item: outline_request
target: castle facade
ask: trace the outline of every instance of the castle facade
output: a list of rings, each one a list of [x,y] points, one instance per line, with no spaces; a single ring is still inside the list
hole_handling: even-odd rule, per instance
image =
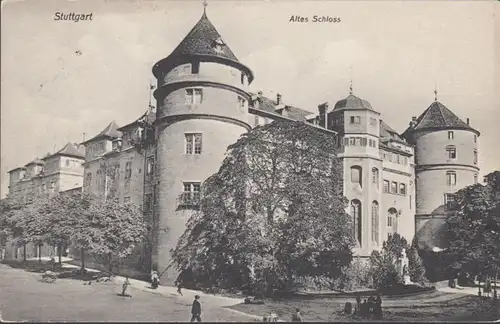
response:
[[[401,135],[384,122],[380,112],[373,108],[370,103],[354,95],[352,89],[346,98],[338,101],[333,105],[322,103],[315,114],[285,103],[281,95],[271,98],[248,90],[255,76],[249,67],[240,62],[204,13],[201,18],[171,54],[154,65],[152,71],[157,81],[155,93],[156,107],[151,106],[136,120],[122,127],[112,122],[94,137],[84,142],[85,156],[83,163],[83,190],[102,197],[116,197],[122,202],[133,202],[142,207],[145,217],[151,225],[148,252],[141,255],[140,262],[160,271],[168,269],[162,277],[167,282],[175,280],[177,275],[171,266],[170,252],[184,231],[186,222],[198,206],[201,187],[204,180],[218,171],[228,146],[254,127],[280,119],[302,121],[322,131],[335,134],[339,156],[344,162],[343,192],[349,201],[349,213],[353,216],[356,241],[355,255],[366,257],[375,249],[379,249],[390,234],[398,233],[411,241],[430,219],[442,222],[446,215],[446,204],[454,199],[453,193],[466,186],[477,182],[478,172],[477,161],[479,133],[436,100],[418,118],[414,117],[406,131]],[[11,186],[15,180],[11,172]]]

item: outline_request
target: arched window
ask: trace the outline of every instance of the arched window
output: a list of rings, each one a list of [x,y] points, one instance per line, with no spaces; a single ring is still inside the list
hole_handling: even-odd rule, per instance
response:
[[[378,244],[379,244],[379,205],[377,201],[373,201],[372,204],[372,240]]]
[[[352,166],[351,169],[351,182],[354,183],[358,183],[361,187],[362,185],[362,168],[359,166]]]
[[[353,218],[354,227],[353,225],[354,236],[358,243],[361,245],[362,232],[362,219],[361,206],[361,202],[356,199],[351,201],[351,215]]]
[[[379,185],[379,170],[376,168],[372,168],[372,183],[376,185],[378,189]]]
[[[388,237],[394,233],[396,232],[397,213],[397,211],[395,208],[391,208],[388,210],[387,221],[387,231]]]

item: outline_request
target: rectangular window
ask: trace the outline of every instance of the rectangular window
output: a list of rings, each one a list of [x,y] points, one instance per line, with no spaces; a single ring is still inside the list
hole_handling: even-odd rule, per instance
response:
[[[241,76],[241,84],[244,85],[245,85],[245,75],[242,71]]]
[[[474,143],[477,143],[477,135],[474,135]]]
[[[246,100],[243,98],[239,96],[238,97],[238,108],[243,109],[246,107]]]
[[[397,182],[392,182],[391,185],[391,193],[396,193],[397,195],[398,191],[398,186]]]
[[[456,194],[452,194],[449,193],[445,194],[445,205],[447,210],[449,210],[453,209],[454,205],[456,201]]]
[[[455,159],[456,157],[456,148],[454,147],[448,147],[446,148],[448,159]]]
[[[55,192],[55,185],[56,185],[55,181],[52,181],[50,184],[50,192],[53,193]]]
[[[149,157],[147,160],[147,164],[146,175],[151,176],[153,174],[154,170],[154,159],[153,157]]]
[[[365,138],[361,138],[361,145],[363,146],[367,146],[367,139]]]
[[[456,173],[454,172],[447,172],[446,174],[447,180],[447,184],[448,186],[455,185],[457,180]]]
[[[350,123],[353,124],[360,124],[360,116],[350,116]]]
[[[92,173],[90,172],[89,171],[86,175],[85,182],[85,186],[91,186],[92,180]]]
[[[349,145],[352,146],[356,146],[356,138],[352,137],[353,138],[349,138]]]
[[[186,64],[188,65],[184,65],[182,71],[182,75],[186,75],[191,74],[192,69],[191,64]]]
[[[357,183],[361,185],[361,168],[359,167],[351,167],[351,182],[353,183]]]
[[[478,173],[474,174],[474,184],[477,184],[478,182],[478,174],[476,174]]]
[[[150,194],[146,194],[145,196],[144,207],[145,208],[143,208],[146,213],[150,212],[152,208],[151,209],[152,199],[152,195]]]
[[[387,227],[391,227],[393,226],[392,221],[392,217],[390,214],[387,218]],[[390,235],[389,233],[388,235]]]
[[[399,164],[401,164],[401,160],[400,162],[401,156],[398,154],[396,154],[396,162]]]
[[[202,150],[202,134],[198,134],[192,133],[190,134],[185,134],[186,144],[186,154],[190,155],[197,154],[195,155],[201,154]]]
[[[477,150],[474,150],[474,154],[473,152],[474,156],[473,159],[473,163],[476,164],[478,163],[478,155]]]
[[[132,169],[132,162],[130,161],[128,162],[126,162],[125,169],[125,179],[131,179]]]
[[[350,138],[344,138],[344,146],[349,146],[349,141],[350,143],[349,139]]]
[[[66,160],[66,166],[68,167],[70,164],[70,160]]]
[[[411,211],[412,207],[412,197],[410,194],[409,199],[409,208]]]
[[[203,98],[203,96],[202,89],[186,89],[186,104],[191,104],[189,105],[195,104],[199,104],[202,102]]]
[[[448,131],[448,139],[454,139],[454,132],[452,131]]]
[[[374,117],[370,118],[370,125],[372,126],[376,126],[377,121],[376,118],[372,118]]]
[[[182,196],[182,204],[187,205],[198,205],[199,203],[200,196],[201,190],[201,183],[185,183],[183,184],[184,188]]]
[[[389,182],[388,180],[384,180],[383,182],[384,186],[384,193],[389,193]]]
[[[406,185],[402,183],[400,183],[399,193],[402,195],[406,195]]]
[[[130,203],[130,197],[124,197],[123,202],[125,204]]]
[[[191,73],[194,74],[199,74],[200,64],[200,62],[193,62],[192,65]]]

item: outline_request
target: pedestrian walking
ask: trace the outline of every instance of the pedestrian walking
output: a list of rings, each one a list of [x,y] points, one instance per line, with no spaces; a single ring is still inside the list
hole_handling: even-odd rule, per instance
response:
[[[153,271],[151,276],[152,288],[155,289],[159,286],[159,277],[157,272],[155,271]]]
[[[126,277],[125,281],[122,286],[122,294],[120,295],[127,297],[131,296],[127,294],[126,293],[127,288],[131,285],[129,281],[129,279],[130,278]]]
[[[380,294],[377,294],[377,296],[375,300],[374,314],[376,319],[382,319],[382,300]]]
[[[292,314],[292,322],[302,322],[302,316],[299,308],[296,308],[295,312],[296,313]]]
[[[360,315],[361,311],[361,298],[362,297],[358,296],[356,298],[356,307],[355,314]]]
[[[192,305],[191,315],[192,314],[191,322],[193,322],[196,320],[197,322],[201,322],[201,305],[199,301],[200,297],[199,295],[196,295]]]
[[[182,284],[179,282],[177,285],[177,292],[182,296],[183,296],[182,291]]]

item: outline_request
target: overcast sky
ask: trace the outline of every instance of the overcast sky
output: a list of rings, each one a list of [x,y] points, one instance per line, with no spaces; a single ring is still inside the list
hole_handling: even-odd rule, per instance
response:
[[[500,102],[493,92],[500,89],[499,69],[495,62],[500,62],[500,7],[497,2],[479,1],[470,2],[322,1],[220,1],[209,0],[207,15],[239,60],[251,68],[255,75],[251,89],[274,97],[277,92],[282,94],[284,102],[315,112],[318,104],[327,101],[332,105],[348,95],[349,79],[352,74],[355,95],[368,100],[388,124],[402,133],[413,116],[418,116],[432,103],[434,87],[438,84],[439,100],[464,120],[469,116],[472,126],[481,132],[479,158],[482,175],[500,167]],[[2,1],[1,57],[1,196],[6,194],[8,183],[8,170],[25,164],[36,157],[60,148],[67,142],[80,142],[84,131],[88,138],[100,131],[113,119],[121,126],[140,116],[147,109],[149,94],[148,82],[153,79],[151,68],[155,62],[168,55],[201,17],[203,10],[202,1],[44,1],[29,0],[18,2]],[[93,21],[67,22],[53,20],[56,12],[92,13]],[[340,17],[342,23],[312,23],[313,15]],[[291,15],[308,16],[309,23],[289,22]]]

